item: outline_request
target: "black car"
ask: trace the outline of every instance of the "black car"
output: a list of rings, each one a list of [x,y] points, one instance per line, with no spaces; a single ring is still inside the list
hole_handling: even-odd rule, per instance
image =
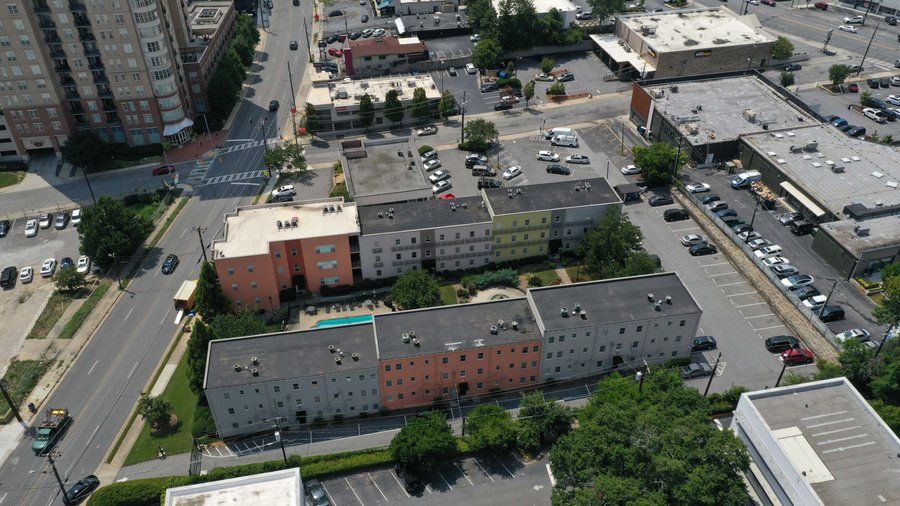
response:
[[[893,16],[885,16],[884,20],[888,25],[895,26],[897,25],[897,17]]]
[[[878,79],[868,79],[867,82],[868,86],[873,89],[877,89],[880,87]]]
[[[9,266],[4,268],[0,277],[0,287],[5,288],[13,286],[16,282],[18,271],[15,266]]]
[[[795,337],[787,335],[778,335],[766,339],[764,343],[767,350],[771,352],[781,352],[799,346],[799,342]]]
[[[293,197],[289,195],[280,195],[273,197],[270,201],[274,203],[293,202]]]
[[[689,250],[690,255],[695,256],[700,256],[713,254],[717,254],[717,248],[713,245],[706,242],[695,244],[690,247]]]
[[[100,481],[95,475],[89,475],[72,486],[66,493],[66,503],[70,505],[74,505],[79,503],[86,499],[91,493],[99,487]]]
[[[847,133],[850,129],[858,128],[854,125],[847,124],[836,128],[843,133]]]
[[[485,155],[471,154],[465,158],[465,164],[466,168],[471,168],[477,165],[485,165],[488,163],[488,159]]]
[[[344,12],[341,10],[333,10],[328,13],[328,17],[339,17],[344,15]]]
[[[495,106],[493,107],[495,111],[500,111],[512,109],[513,107],[512,105],[506,102],[499,102],[493,105]]]
[[[668,194],[664,194],[660,195],[653,195],[648,201],[649,205],[655,207],[659,206],[670,205],[674,203],[673,198]]]
[[[362,15],[360,19],[361,22],[363,23],[367,23],[369,19],[369,16],[367,15]]]
[[[293,0],[293,2],[292,2],[294,6],[299,6],[300,4],[299,0]]]
[[[808,285],[797,289],[791,293],[800,299],[800,300],[804,300],[821,294],[818,289],[812,285]]]
[[[350,33],[349,38],[351,40],[355,40],[359,39],[362,35],[362,33],[357,31],[358,32],[354,32]]]
[[[675,208],[666,210],[663,215],[664,221],[668,222],[685,220],[689,218],[689,214],[684,210],[679,208]]]
[[[847,131],[846,134],[847,136],[856,138],[864,136],[866,133],[866,128],[864,127],[854,127]]]
[[[331,35],[326,38],[326,42],[327,44],[331,44],[337,42],[339,38],[339,36],[337,35]]]
[[[498,87],[496,83],[483,83],[480,88],[481,92],[484,93],[488,92],[495,91],[499,88]]]
[[[816,312],[822,322],[832,322],[842,320],[845,318],[845,312],[841,306],[834,305],[824,306],[824,308]]]
[[[299,46],[298,43],[298,41],[290,41],[289,48],[290,46],[290,50],[297,50]]]
[[[75,264],[72,258],[68,257],[65,257],[61,259],[59,266],[60,271],[68,269],[71,269],[75,267]]]
[[[163,274],[169,274],[173,272],[180,262],[176,254],[171,254],[167,256],[162,265],[162,269],[161,270]]]
[[[416,473],[416,472],[398,463],[395,466],[395,471],[397,475],[407,492],[415,494],[422,490],[424,488],[424,484],[421,479]]]
[[[492,178],[482,178],[478,180],[477,185],[477,189],[492,188],[499,188],[502,186],[500,181],[496,179]]]
[[[872,97],[868,101],[866,105],[869,107],[880,109],[884,109],[889,108],[889,105],[881,99]]]
[[[713,202],[722,200],[718,195],[714,194],[711,194],[700,198],[700,201],[704,206]]]
[[[548,164],[546,168],[546,172],[548,173],[564,175],[571,175],[571,170],[567,166],[559,164]]]
[[[717,217],[721,218],[732,217],[737,217],[737,213],[736,210],[732,209],[726,209],[718,211],[714,213]]]
[[[751,226],[747,224],[741,223],[742,224],[735,225],[730,228],[737,234],[753,230]]]
[[[5,237],[8,233],[11,227],[11,224],[9,220],[0,220],[0,237]]]
[[[716,349],[717,345],[716,341],[713,336],[697,336],[693,341],[691,347],[691,352],[701,351],[706,350]]]
[[[790,72],[797,71],[801,70],[802,66],[801,65],[796,63],[791,63],[793,64],[790,64],[785,67],[785,71]]]
[[[274,112],[278,110],[279,106],[279,101],[275,100],[271,100],[269,106],[269,110],[270,112]]]

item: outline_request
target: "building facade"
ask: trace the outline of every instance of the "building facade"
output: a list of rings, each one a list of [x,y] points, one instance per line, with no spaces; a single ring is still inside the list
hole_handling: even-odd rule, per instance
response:
[[[410,64],[428,60],[429,56],[427,45],[416,37],[409,37],[399,38],[391,36],[353,40],[347,40],[348,47],[344,48],[344,61],[347,75],[357,77],[402,72],[407,70]]]

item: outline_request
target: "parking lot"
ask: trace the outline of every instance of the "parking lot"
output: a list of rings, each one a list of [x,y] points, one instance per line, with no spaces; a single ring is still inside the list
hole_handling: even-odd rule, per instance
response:
[[[525,464],[513,452],[504,454],[469,457],[440,463],[432,472],[420,473],[426,487],[415,495],[406,491],[400,479],[392,468],[383,468],[327,480],[323,484],[332,503],[336,506],[390,504],[550,504],[551,485],[546,466],[549,461],[545,458]]]

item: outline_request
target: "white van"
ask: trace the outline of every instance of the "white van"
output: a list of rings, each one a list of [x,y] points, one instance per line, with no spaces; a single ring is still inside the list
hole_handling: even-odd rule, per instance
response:
[[[557,135],[551,139],[551,145],[555,146],[559,146],[578,147],[578,141],[576,136],[572,135]]]
[[[761,174],[757,171],[749,171],[740,173],[739,175],[732,179],[731,184],[732,187],[737,189],[744,188],[748,186],[753,182],[761,180]]]
[[[574,135],[574,130],[570,128],[560,127],[555,128],[551,128],[545,132],[545,138],[549,140],[557,136],[564,135]]]

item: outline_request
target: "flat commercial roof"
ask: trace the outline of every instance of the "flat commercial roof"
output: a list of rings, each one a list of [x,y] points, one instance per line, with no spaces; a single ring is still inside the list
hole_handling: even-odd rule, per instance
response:
[[[360,57],[386,55],[395,55],[415,53],[421,54],[427,52],[427,45],[416,36],[400,38],[392,36],[387,36],[367,39],[349,40],[349,45],[353,57]]]
[[[428,100],[438,100],[441,96],[429,73],[416,76],[403,76],[382,78],[346,79],[339,81],[329,82],[328,87],[314,87],[310,89],[307,101],[315,105],[332,104],[338,111],[351,110],[358,110],[359,102],[365,94],[369,95],[376,109],[383,109],[386,93],[391,90],[396,90],[400,101],[405,104],[410,103],[416,88],[424,88]]]
[[[627,51],[619,44],[620,40],[616,34],[590,34],[589,37],[615,61],[620,64],[624,63],[628,63],[635,69],[648,73],[655,72],[656,68],[652,63],[644,59],[638,52],[632,51]]]
[[[593,178],[579,180],[527,185],[514,187],[486,189],[482,190],[490,210],[493,216],[502,215],[607,204],[621,203],[621,200],[605,178]]]
[[[536,14],[546,14],[553,8],[560,12],[574,12],[577,8],[574,3],[569,0],[533,0],[533,4]],[[501,0],[492,0],[493,7],[497,12],[501,12]]]
[[[692,145],[703,145],[735,140],[740,136],[764,131],[765,126],[769,131],[803,127],[818,123],[817,119],[792,105],[760,79],[752,76],[740,76],[649,86],[644,87],[654,100],[654,113],[665,116]]]
[[[900,205],[900,168],[897,151],[891,147],[848,137],[827,123],[794,130],[763,133],[746,136],[742,140],[760,153],[789,178],[791,183],[815,201],[826,207],[829,212],[837,217],[846,217],[842,209],[849,204],[858,203],[870,208]]]
[[[227,504],[264,504],[268,506],[303,506],[305,502],[299,468],[295,468],[179,487],[167,489],[165,506],[217,506]]]
[[[825,233],[834,238],[837,243],[858,258],[865,252],[886,248],[895,247],[900,243],[900,215],[892,215],[860,221],[852,220],[842,220],[819,224],[819,233]],[[866,232],[863,236],[857,233],[857,227],[863,228]]]
[[[541,335],[535,325],[525,297],[488,302],[440,307],[374,315],[374,321],[378,344],[378,356],[380,360],[434,354],[541,339]],[[403,341],[403,335],[414,331],[419,346]],[[491,325],[498,326],[497,335],[491,333]],[[504,328],[499,328],[498,323],[502,319]],[[517,329],[512,328],[513,321],[517,322]]]
[[[570,315],[577,305],[586,312],[585,325],[600,325],[620,322],[670,317],[674,315],[685,315],[699,313],[701,309],[675,272],[650,275],[529,289],[527,297],[532,301],[532,307],[536,309],[538,322],[547,331],[574,327],[572,321],[581,317]],[[654,304],[647,299],[652,292],[654,300],[663,300],[659,311],[655,310]],[[563,317],[561,310],[565,306],[570,316]],[[671,303],[666,302],[667,297],[671,297]]]
[[[362,149],[355,149],[351,156],[347,150],[345,169],[349,192],[356,200],[369,196],[395,195],[395,198],[388,198],[387,201],[403,201],[417,198],[421,193],[431,197],[431,184],[426,180],[416,146],[410,140],[401,139],[387,143],[380,143],[363,141],[352,141],[362,143]],[[409,165],[410,162],[415,164],[411,170]],[[407,155],[412,152],[412,157]],[[399,156],[398,152],[404,155]]]
[[[900,440],[844,377],[792,386],[763,390],[743,394],[734,420],[745,432],[771,471],[784,482],[781,486],[788,491],[810,487],[823,505],[857,505],[896,504],[900,501],[900,482],[897,475],[897,457],[900,453]],[[798,501],[795,494],[790,500]]]
[[[278,381],[288,378],[305,377],[371,368],[376,366],[374,333],[371,322],[359,324],[232,338],[212,341],[209,345],[205,383],[204,388],[213,389]],[[336,353],[330,351],[329,345],[346,353],[340,365],[335,362]],[[251,361],[254,356],[258,359],[256,365]],[[357,353],[357,361],[352,358],[352,353]],[[241,366],[240,370],[235,369],[235,365]],[[255,367],[257,374],[251,373]]]
[[[309,238],[359,234],[357,207],[354,202],[344,202],[339,198],[314,201],[277,203],[254,206],[239,207],[232,213],[226,214],[224,238],[213,242],[214,258],[230,258],[263,254],[268,253],[270,242],[294,240]],[[323,212],[323,206],[334,207],[335,212]],[[277,227],[280,220],[282,227]]]
[[[725,7],[709,8],[656,13],[645,13],[621,15],[617,17],[617,23],[621,23],[637,34],[643,34],[642,27],[651,27],[643,37],[658,53],[736,46],[774,42],[775,38],[762,29],[755,15],[738,16],[735,12]]]
[[[491,223],[491,218],[480,196],[444,200],[432,200],[363,206],[359,207],[360,226],[363,234],[368,235],[425,229],[434,229],[479,223]]]

